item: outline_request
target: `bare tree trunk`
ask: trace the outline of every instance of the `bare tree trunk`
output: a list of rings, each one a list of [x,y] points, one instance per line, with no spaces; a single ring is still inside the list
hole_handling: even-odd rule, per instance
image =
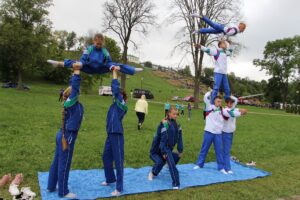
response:
[[[22,84],[23,86],[22,77],[22,71],[20,67],[18,70],[18,82],[17,89],[19,90],[23,90]]]

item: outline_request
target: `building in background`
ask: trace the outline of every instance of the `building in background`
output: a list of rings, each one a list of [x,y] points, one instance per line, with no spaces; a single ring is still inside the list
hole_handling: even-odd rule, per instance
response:
[[[128,62],[136,63],[140,63],[140,61],[139,57],[132,55],[127,55],[127,58]]]

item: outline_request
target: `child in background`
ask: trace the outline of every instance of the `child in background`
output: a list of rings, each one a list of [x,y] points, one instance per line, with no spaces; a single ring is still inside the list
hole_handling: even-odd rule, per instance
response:
[[[167,117],[167,115],[171,107],[170,103],[169,102],[168,100],[165,104],[164,109],[165,107],[165,117]]]
[[[223,149],[224,169],[229,174],[233,174],[233,172],[231,169],[230,159],[230,155],[233,138],[233,134],[236,129],[236,118],[246,114],[248,110],[244,109],[240,109],[236,108],[237,102],[238,104],[238,100],[236,97],[232,96],[230,98],[226,99],[226,107],[225,107],[223,112],[224,116],[228,118],[228,120],[224,120],[223,133],[222,131]]]
[[[103,158],[104,169],[106,181],[102,182],[102,186],[107,186],[112,183],[116,182],[116,189],[110,194],[113,196],[119,196],[123,191],[124,162],[124,131],[122,121],[128,110],[126,103],[127,99],[126,91],[120,90],[120,86],[117,73],[121,69],[118,67],[116,67],[113,72],[113,77],[111,85],[113,96],[113,103],[110,107],[107,114],[106,124],[107,138],[105,144],[103,155],[102,160]],[[113,163],[115,163],[117,178],[116,178],[113,167]]]
[[[184,113],[184,105],[183,102],[180,108],[181,110],[181,114],[183,117]]]
[[[246,28],[246,24],[242,22],[237,25],[232,24],[228,25],[221,24],[214,22],[206,17],[195,13],[190,16],[192,17],[196,17],[201,19],[207,24],[211,27],[209,28],[201,28],[200,30],[196,30],[193,34],[201,33],[206,34],[223,34],[226,36],[234,36],[238,34],[238,33],[242,33],[244,32]]]
[[[73,74],[70,81],[70,86],[64,91],[63,95],[63,99],[62,126],[56,136],[56,147],[54,159],[51,166],[49,173],[48,182],[48,186],[47,188],[49,192],[54,192],[58,182],[58,193],[59,197],[63,198],[72,199],[76,199],[76,194],[70,192],[68,188],[68,183],[69,175],[72,159],[75,143],[81,124],[84,112],[82,104],[78,100],[80,92],[80,84],[81,80],[79,68],[74,67]]]
[[[77,61],[67,59],[63,62],[56,61],[52,60],[48,60],[47,62],[55,66],[60,66],[68,68],[72,68],[73,67],[78,68],[83,72],[84,72],[88,74],[102,74],[107,73],[111,71],[117,66],[119,66],[120,70],[120,72],[125,73],[123,74],[133,75],[137,72],[143,71],[143,69],[141,68],[135,68],[131,66],[117,63],[113,63],[109,53],[107,49],[103,47],[104,45],[105,39],[103,35],[101,34],[96,34],[94,37],[94,43],[91,47],[90,45],[86,50],[85,49],[82,56],[79,62]]]
[[[158,127],[156,135],[153,140],[150,152],[150,157],[155,163],[151,171],[148,176],[148,180],[152,181],[154,177],[158,175],[165,164],[167,162],[172,180],[173,189],[179,189],[180,186],[179,175],[176,165],[179,161],[182,156],[183,150],[182,134],[182,130],[179,124],[177,124],[176,119],[178,115],[178,111],[173,107],[171,107],[168,113],[168,117],[162,121]],[[173,148],[177,145],[177,153],[173,152]]]
[[[195,169],[203,168],[205,163],[206,157],[212,143],[214,144],[214,148],[216,156],[218,170],[222,173],[227,174],[227,173],[224,169],[224,164],[222,150],[222,133],[224,121],[224,118],[222,112],[222,98],[219,96],[216,97],[213,104],[210,103],[209,97],[211,94],[211,92],[207,92],[204,97],[204,101],[207,109],[206,113],[206,117],[203,142],[200,153],[198,159],[194,168]]]
[[[190,102],[189,102],[187,107],[188,109],[188,120],[191,120],[191,115],[192,107]]]

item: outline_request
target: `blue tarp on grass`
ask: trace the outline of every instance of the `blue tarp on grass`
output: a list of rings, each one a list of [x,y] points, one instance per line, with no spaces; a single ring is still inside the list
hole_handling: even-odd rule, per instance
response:
[[[215,162],[206,163],[204,168],[195,170],[193,168],[195,164],[183,164],[177,166],[179,171],[181,184],[180,189],[191,187],[202,186],[227,182],[248,180],[268,176],[271,174],[267,172],[256,168],[249,167],[233,162],[232,163],[232,169],[235,173],[231,175],[224,175],[216,170],[217,167]],[[113,184],[109,186],[101,186],[101,182],[105,181],[103,169],[95,169],[93,170],[74,170],[70,172],[69,185],[70,191],[78,195],[78,199],[94,199],[98,198],[111,197],[110,193],[115,189],[115,185]],[[132,168],[126,168],[124,176],[124,191],[122,195],[153,192],[172,189],[172,181],[168,169],[164,168],[159,175],[152,180],[154,181],[148,181],[147,177],[151,167],[145,167],[136,169]],[[54,200],[59,199],[56,192],[52,193],[47,192],[47,186],[48,172],[39,172],[38,176],[41,192],[42,200]]]

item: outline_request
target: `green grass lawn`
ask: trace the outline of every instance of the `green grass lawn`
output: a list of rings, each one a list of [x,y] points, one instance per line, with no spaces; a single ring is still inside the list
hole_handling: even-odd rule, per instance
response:
[[[233,145],[232,154],[238,157],[241,161],[246,162],[253,160],[257,162],[257,167],[273,173],[270,177],[248,181],[221,184],[204,187],[191,188],[180,191],[170,191],[120,197],[120,199],[185,199],[275,199],[300,194],[300,117],[279,111],[274,111],[267,109],[248,107],[251,112],[267,113],[265,114],[250,114],[238,120],[238,127]],[[0,88],[0,175],[10,172],[14,174],[23,171],[25,178],[25,185],[31,186],[34,191],[39,192],[37,176],[37,171],[48,171],[52,160],[55,146],[55,136],[60,126],[61,116],[61,106],[58,101],[58,90],[63,86],[46,83],[30,83],[32,89],[28,92]],[[84,120],[76,144],[72,165],[72,169],[91,169],[104,167],[101,158],[106,135],[105,128],[105,120],[108,107],[112,101],[111,97],[101,97],[95,95],[83,95],[79,98],[85,108]],[[148,154],[154,133],[159,122],[163,117],[163,105],[155,103],[149,103],[149,112],[142,130],[138,132],[136,125],[137,121],[134,109],[134,101],[130,100],[128,113],[124,120],[125,134],[125,167],[140,167],[153,164]],[[190,163],[195,162],[201,146],[203,133],[203,127],[202,110],[193,110],[193,119],[189,122],[186,116],[178,118],[183,128],[184,150],[184,156],[180,163]],[[166,99],[165,95],[171,96],[176,89],[157,77],[151,77],[151,72],[147,72],[151,81],[144,87],[154,90],[154,94],[161,100]],[[133,88],[138,85],[139,79],[131,78],[127,80],[129,88]],[[210,151],[207,161],[215,161],[214,152]],[[0,196],[9,199],[8,192],[1,190]],[[268,115],[268,113],[284,114],[289,116]],[[184,95],[190,92],[186,90],[177,91]],[[160,88],[164,89],[159,92]]]

